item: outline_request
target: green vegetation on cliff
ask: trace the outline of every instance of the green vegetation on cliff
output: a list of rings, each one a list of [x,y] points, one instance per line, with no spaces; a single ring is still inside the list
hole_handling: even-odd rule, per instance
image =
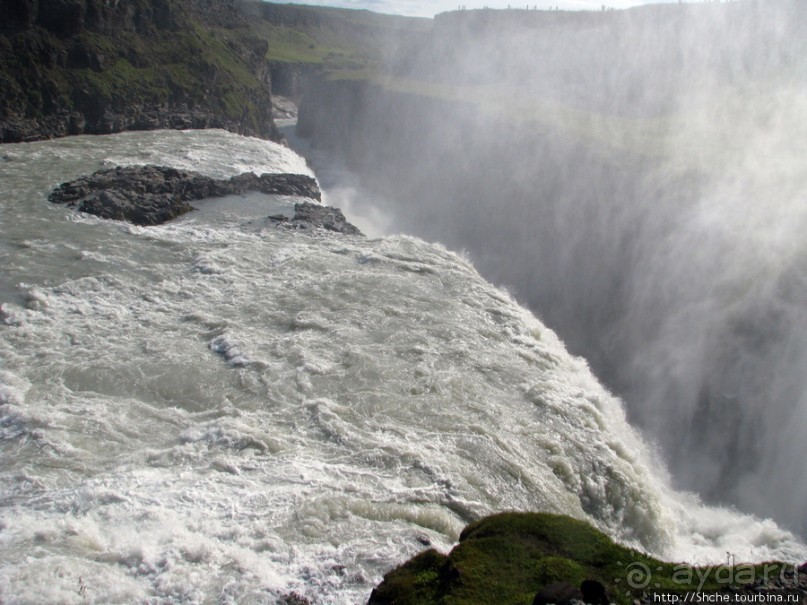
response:
[[[262,136],[276,135],[272,125],[270,92],[262,78],[260,59],[264,48],[253,38],[228,37],[206,25],[192,3],[181,0],[145,0],[117,5],[87,0],[52,6],[34,2],[20,3],[15,14],[6,23],[1,40],[0,67],[3,140],[17,140],[83,132],[97,133],[162,126],[215,125]]]
[[[386,46],[421,29],[425,20],[376,15],[368,12],[273,4],[248,0],[139,0],[123,3],[111,3],[100,0],[65,0],[56,4],[39,0],[0,1],[0,26],[0,142],[33,139],[85,132],[98,133],[161,127],[221,127],[243,133],[273,138],[279,136],[273,125],[271,95],[277,81],[293,80],[295,89],[301,72],[370,69],[383,58]]]
[[[642,597],[644,590],[687,590],[710,591],[740,589],[750,584],[768,585],[789,569],[787,565],[775,563],[757,565],[717,566],[697,568],[689,565],[663,562],[638,551],[620,545],[586,523],[566,516],[541,513],[502,513],[471,524],[461,534],[459,543],[447,556],[432,549],[423,552],[386,575],[370,597],[370,604],[421,605],[435,604],[456,605],[508,604],[530,605],[538,592],[549,585],[564,582],[576,587],[586,580],[592,580],[603,585],[611,602],[627,604]]]

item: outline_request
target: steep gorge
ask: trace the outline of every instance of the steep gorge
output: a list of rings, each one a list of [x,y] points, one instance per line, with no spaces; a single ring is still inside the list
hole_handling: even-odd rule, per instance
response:
[[[412,63],[396,65],[398,77],[373,81],[315,80],[303,95],[297,132],[348,161],[397,229],[466,251],[486,278],[509,288],[562,337],[572,351],[585,357],[600,378],[626,400],[629,417],[658,445],[678,487],[698,492],[709,501],[734,505],[803,533],[807,490],[794,480],[804,453],[797,417],[805,411],[803,372],[807,358],[807,323],[801,301],[807,294],[807,253],[803,245],[805,175],[798,161],[805,103],[805,63],[794,54],[800,43],[792,29],[805,15],[798,6],[781,1],[765,8],[752,2],[649,10],[634,19],[635,30],[620,28],[631,19],[606,16],[618,29],[610,30],[591,15],[565,21],[566,36],[607,38],[615,30],[637,44],[602,50],[616,62],[635,57],[631,68],[609,71],[609,88],[644,81],[653,94],[614,99],[600,86],[584,99],[577,95],[580,83],[603,79],[599,61],[583,62],[576,52],[565,63],[563,47],[541,57],[541,70],[551,63],[554,77],[520,82],[501,75],[528,73],[477,59],[502,50],[493,43],[504,36],[533,63],[535,55],[512,41],[531,39],[524,31],[490,28],[486,45],[477,38],[466,54],[458,38],[450,55],[435,51],[453,45],[436,24],[434,46],[414,50]],[[678,72],[671,75],[641,53],[643,39],[685,40],[695,30],[710,44],[682,61]],[[676,30],[669,31],[666,12],[683,11]]]

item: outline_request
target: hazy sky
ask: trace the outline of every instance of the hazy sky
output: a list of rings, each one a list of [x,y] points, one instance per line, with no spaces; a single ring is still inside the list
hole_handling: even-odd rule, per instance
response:
[[[304,0],[275,0],[282,2],[291,2],[299,4],[315,4],[347,8],[364,9],[385,13],[430,17],[437,13],[455,10],[462,4],[468,9],[488,7],[493,8],[526,8],[529,4],[525,1],[501,0],[324,0],[320,1]],[[658,3],[665,0],[530,0],[529,8],[536,6],[540,9],[557,8],[568,10],[599,10],[603,5],[614,8],[625,8],[642,4]],[[672,2],[678,0],[666,0]]]

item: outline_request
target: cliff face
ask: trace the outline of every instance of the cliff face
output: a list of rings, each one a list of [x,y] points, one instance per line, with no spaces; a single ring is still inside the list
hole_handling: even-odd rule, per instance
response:
[[[179,26],[170,0],[138,1],[124,3],[95,0],[61,0],[54,2],[43,0],[8,0],[3,5],[7,15],[2,28],[11,32],[25,30],[38,25],[60,36],[78,35],[84,29],[111,34],[119,30],[137,31],[146,34],[151,28],[176,30]]]
[[[243,35],[248,18],[238,3],[221,0],[137,0],[126,2],[95,0],[1,0],[0,13],[0,142],[11,142],[85,133],[97,134],[136,129],[216,127],[266,138],[280,139],[271,118],[271,69],[265,59],[267,41]]]
[[[0,143],[84,133],[107,133],[130,129],[218,127],[245,134],[275,139],[281,138],[273,123],[271,93],[298,99],[304,76],[324,71],[372,69],[405,41],[430,29],[431,21],[376,14],[371,12],[296,5],[276,5],[256,0],[0,0]]]

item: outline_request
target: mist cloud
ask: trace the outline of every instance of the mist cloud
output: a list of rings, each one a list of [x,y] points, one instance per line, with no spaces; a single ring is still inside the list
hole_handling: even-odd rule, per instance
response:
[[[421,17],[432,17],[436,14],[456,10],[461,6],[469,10],[485,8],[498,9],[505,9],[511,7],[515,9],[531,8],[536,7],[540,10],[544,10],[557,8],[561,10],[600,10],[602,6],[619,9],[635,6],[660,2],[665,0],[612,0],[608,3],[597,0],[555,0],[551,2],[544,0],[537,2],[506,2],[502,0],[479,1],[429,0],[326,0],[319,2],[304,0],[290,0],[290,3],[301,4],[317,4],[334,7],[353,9],[362,9],[382,13]]]
[[[390,198],[381,210],[395,228],[465,250],[486,277],[509,288],[593,366],[599,377],[626,400],[629,416],[660,447],[678,486],[778,521],[804,535],[807,530],[807,491],[798,466],[807,456],[807,313],[807,174],[804,167],[807,115],[807,51],[803,37],[807,10],[800,1],[744,2],[660,6],[607,13],[544,15],[529,23],[523,11],[467,12],[437,18],[434,38],[399,55],[393,71],[434,95],[409,95],[370,88],[334,144],[350,141],[348,153],[368,186]]]

